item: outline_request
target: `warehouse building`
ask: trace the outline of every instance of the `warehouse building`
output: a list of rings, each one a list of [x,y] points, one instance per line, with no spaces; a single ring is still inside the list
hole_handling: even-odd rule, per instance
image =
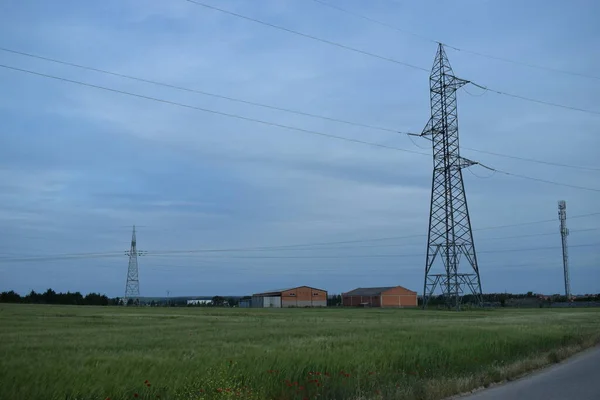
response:
[[[353,307],[395,307],[399,308],[410,307],[418,307],[417,297],[417,293],[409,290],[401,286],[393,287],[358,288],[342,294],[343,302],[343,306]]]
[[[307,286],[301,286],[299,287],[270,291],[252,295],[251,304],[251,308],[265,308],[300,307],[327,307],[327,291]]]

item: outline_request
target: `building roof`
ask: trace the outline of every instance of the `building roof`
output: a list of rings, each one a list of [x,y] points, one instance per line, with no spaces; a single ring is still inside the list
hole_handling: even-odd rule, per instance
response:
[[[401,286],[394,286],[390,287],[384,287],[362,288],[358,288],[353,290],[349,292],[344,293],[343,295],[348,296],[378,296],[385,292],[389,290],[394,289],[399,287],[412,293],[416,293],[405,288]]]
[[[271,290],[253,294],[255,296],[267,295],[276,294],[280,294],[283,292],[300,288],[305,287],[312,289],[326,292],[325,290],[303,285],[300,286],[280,289]]]

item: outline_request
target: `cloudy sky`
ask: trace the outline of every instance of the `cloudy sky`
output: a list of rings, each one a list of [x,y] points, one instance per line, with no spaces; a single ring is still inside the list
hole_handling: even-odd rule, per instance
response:
[[[0,78],[0,290],[100,291],[114,297],[124,293],[131,225],[138,225],[138,247],[149,254],[140,258],[140,287],[142,296],[239,294],[304,284],[339,292],[362,286],[401,285],[422,292],[432,166],[430,156],[348,142],[32,75],[1,67]],[[428,72],[322,43],[179,0],[47,0],[3,1],[0,6],[0,47],[233,98],[394,130],[420,132],[430,116]],[[427,69],[432,65],[437,46],[420,35],[467,50],[551,68],[599,76],[600,58],[598,51],[600,2],[594,1],[459,1],[455,2],[392,0],[327,0],[333,4],[397,27],[391,29],[308,0],[201,0],[207,4]],[[464,173],[484,292],[563,292],[561,249],[557,217],[557,200],[567,200],[572,288],[575,293],[600,292],[600,222],[600,210],[600,193],[521,179],[474,167]],[[502,170],[553,181],[600,189],[600,115],[527,102],[468,86],[458,92],[461,145],[468,148],[598,169],[582,170],[527,162],[464,149],[462,155]],[[99,73],[1,51],[0,64],[229,114],[430,154],[430,142],[396,133],[285,112]],[[600,80],[508,63],[447,48],[456,75],[500,91],[600,112],[597,96]],[[225,252],[168,252],[243,248]],[[100,254],[72,259],[51,255]],[[302,244],[313,246],[266,248]]]

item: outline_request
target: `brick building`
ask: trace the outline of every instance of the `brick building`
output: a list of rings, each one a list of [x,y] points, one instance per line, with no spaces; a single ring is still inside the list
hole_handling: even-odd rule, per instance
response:
[[[327,291],[307,286],[301,286],[299,287],[276,290],[260,293],[252,294],[251,307],[256,308],[308,307],[327,307]]]
[[[398,308],[411,307],[418,307],[417,293],[409,290],[401,286],[394,287],[358,288],[346,293],[342,293],[342,300],[343,306],[370,307],[394,307]]]

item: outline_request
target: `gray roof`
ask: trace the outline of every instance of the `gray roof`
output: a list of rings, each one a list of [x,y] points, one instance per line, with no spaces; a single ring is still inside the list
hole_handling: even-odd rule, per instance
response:
[[[253,294],[255,296],[259,296],[269,294],[279,294],[286,291],[297,289],[301,287],[308,287],[308,288],[322,291],[326,291],[325,290],[312,287],[310,286],[302,285],[300,286],[299,286],[288,288],[271,290]]]
[[[349,292],[344,293],[344,295],[355,296],[378,296],[382,293],[395,288],[400,287],[398,286],[394,286],[390,287],[384,287],[362,288],[358,288],[353,290]],[[403,288],[407,290],[409,289]]]

